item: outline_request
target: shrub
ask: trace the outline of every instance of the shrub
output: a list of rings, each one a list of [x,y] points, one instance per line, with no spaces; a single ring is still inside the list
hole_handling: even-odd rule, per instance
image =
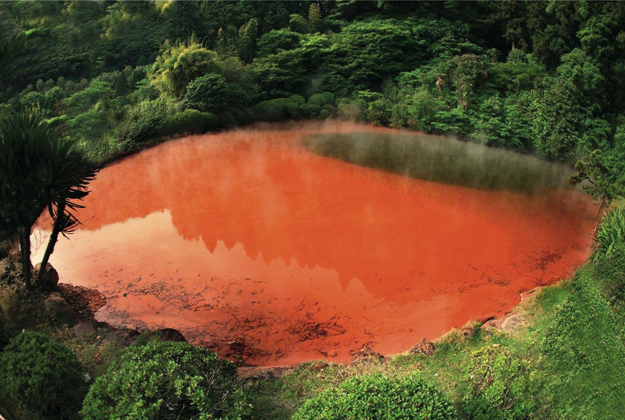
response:
[[[602,259],[609,258],[617,245],[625,242],[625,205],[621,204],[607,212],[597,230],[596,237],[596,248],[593,260],[596,262]]]
[[[68,348],[51,340],[43,334],[30,332],[24,332],[11,340],[4,350],[0,355],[0,389],[3,395],[13,398],[22,410],[33,412],[49,419],[69,419],[76,418],[84,397],[88,388],[83,379],[83,369],[76,357]]]
[[[328,110],[324,109],[322,109],[319,114],[319,117],[322,119],[326,119],[330,117],[330,112]]]
[[[290,116],[295,112],[297,111],[299,107],[297,103],[289,99],[285,98],[276,98],[278,99],[273,99],[272,102],[278,104],[282,109],[285,115]]]
[[[256,121],[255,118],[255,114],[252,109],[248,108],[247,108],[242,111],[248,123],[252,123]]]
[[[336,116],[337,114],[337,108],[333,105],[327,104],[322,107],[323,110],[327,110],[331,116]]]
[[[184,111],[173,115],[166,118],[164,122],[162,131],[164,135],[170,135],[186,133],[202,133],[208,130],[217,128],[219,125],[219,121],[215,115],[211,113],[200,112],[194,109],[188,109]]]
[[[599,419],[620,418],[614,414],[625,412],[625,377],[621,374],[625,369],[625,349],[621,335],[621,324],[594,280],[589,278],[587,270],[581,269],[572,283],[575,291],[559,309],[544,341],[545,362],[550,371],[556,373],[551,379],[552,383],[546,393],[553,397],[550,406],[553,413],[552,418],[562,418]]]
[[[455,419],[455,413],[451,404],[440,391],[424,382],[421,378],[415,375],[409,375],[402,378],[393,378],[378,374],[363,376],[348,379],[335,388],[325,391],[317,397],[306,401],[292,418],[296,420],[315,419],[428,419]]]
[[[163,133],[163,121],[160,115],[143,115],[138,120],[131,123],[127,133],[125,136],[125,148],[132,148],[154,139],[162,135]]]
[[[222,111],[217,114],[220,124],[225,128],[231,128],[236,127],[237,123],[237,122],[234,116],[230,112],[226,111]]]
[[[282,106],[278,103],[271,100],[261,102],[248,109],[252,112],[253,117],[253,121],[258,121],[272,122],[281,121],[284,117],[284,112]]]
[[[219,129],[220,125],[220,122],[218,116],[213,113],[208,112],[206,113],[202,113],[204,119],[205,125],[205,131],[213,131]]]
[[[314,94],[310,96],[308,100],[308,104],[310,104],[317,105],[321,107],[324,105],[329,104],[328,99],[324,94],[320,93],[321,94]],[[333,94],[332,97],[332,104],[334,101]]]
[[[204,112],[217,112],[223,109],[227,104],[226,98],[227,84],[225,78],[218,74],[208,74],[192,81],[188,84],[186,93],[182,102],[183,108],[192,108]]]
[[[142,346],[135,346],[128,349],[127,353],[110,367],[107,373],[96,380],[85,399],[81,415],[87,419],[133,418],[148,419],[235,418],[245,413],[246,406],[242,392],[238,387],[236,369],[231,362],[219,360],[215,354],[205,349],[178,342],[162,342],[154,341]]]
[[[313,104],[302,104],[300,108],[300,112],[306,117],[316,117],[319,113],[321,111],[321,107],[319,105]]]
[[[238,110],[233,114],[239,126],[240,125],[246,125],[252,122],[245,113],[239,110]]]
[[[323,96],[325,103],[325,105],[334,105],[335,101],[335,96],[333,93],[329,92],[323,92],[321,95]]]
[[[472,359],[465,379],[470,385],[470,391],[463,401],[463,408],[470,419],[499,419],[526,419],[535,405],[531,397],[531,388],[528,362],[515,356],[508,349],[501,347],[487,347],[476,351],[472,355]]]
[[[605,290],[608,296],[615,300],[615,303],[622,305],[625,304],[625,242],[621,242],[614,247],[609,257],[602,259],[595,264],[595,274],[598,279],[602,281]]]
[[[366,105],[363,100],[351,100],[343,98],[337,101],[337,110],[339,118],[346,120],[351,120],[358,121],[362,119]]]
[[[287,98],[294,102],[300,104],[306,103],[306,102],[305,98],[300,95],[292,95]]]
[[[8,325],[6,320],[4,317],[3,311],[0,308],[0,352],[8,344],[10,340],[13,335],[13,329]]]

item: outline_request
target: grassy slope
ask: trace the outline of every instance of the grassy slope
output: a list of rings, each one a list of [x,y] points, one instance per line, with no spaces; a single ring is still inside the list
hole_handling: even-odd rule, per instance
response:
[[[274,381],[257,381],[249,386],[258,419],[288,419],[304,401],[352,376],[380,372],[390,375],[400,375],[418,370],[424,378],[448,394],[461,411],[461,402],[470,385],[470,372],[474,352],[485,347],[506,348],[518,357],[529,362],[531,367],[532,387],[523,398],[533,399],[533,418],[573,418],[596,419],[621,418],[625,396],[621,369],[625,360],[620,358],[623,342],[618,330],[615,315],[602,294],[602,284],[594,277],[595,265],[590,263],[578,271],[575,280],[544,288],[531,299],[521,303],[514,311],[522,316],[525,326],[508,333],[490,333],[483,329],[476,329],[476,333],[468,339],[452,334],[437,344],[437,350],[434,355],[399,354],[384,362],[372,361],[347,366],[312,362],[301,365],[292,372]],[[571,353],[582,355],[580,360],[572,360],[563,355],[564,349],[571,349]],[[571,319],[570,307],[587,316],[580,320]],[[559,341],[554,344],[551,335],[559,334]]]

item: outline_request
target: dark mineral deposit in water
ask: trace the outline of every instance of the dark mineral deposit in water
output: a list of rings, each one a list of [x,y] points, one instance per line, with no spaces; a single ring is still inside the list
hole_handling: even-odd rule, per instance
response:
[[[101,171],[78,217],[84,223],[67,239],[61,238],[51,259],[63,282],[97,289],[106,296],[106,305],[96,314],[97,320],[134,328],[176,328],[188,341],[217,351],[222,356],[266,366],[295,363],[313,359],[348,361],[353,353],[366,346],[386,355],[404,351],[423,338],[433,339],[478,317],[501,315],[518,303],[522,292],[566,278],[589,256],[596,205],[581,192],[555,186],[533,193],[497,187],[489,188],[422,175],[410,161],[406,173],[349,155],[326,153],[312,143],[321,136],[363,133],[382,135],[386,140],[396,132],[343,123],[272,126],[178,139],[127,158]],[[34,232],[35,263],[42,257],[45,224]],[[358,150],[358,136],[350,135],[351,149]],[[421,136],[421,141],[444,141],[432,136]],[[439,155],[431,162],[445,162]],[[462,159],[462,150],[453,159]]]

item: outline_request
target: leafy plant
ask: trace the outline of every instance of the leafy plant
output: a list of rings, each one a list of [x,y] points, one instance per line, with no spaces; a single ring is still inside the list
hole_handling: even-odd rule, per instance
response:
[[[625,410],[625,380],[621,372],[625,369],[625,347],[622,340],[619,320],[604,297],[598,285],[582,270],[574,281],[575,294],[571,295],[558,311],[542,346],[545,353],[544,367],[555,374],[548,378],[550,382],[545,392],[553,398],[550,404],[553,418],[606,419],[618,419]]]
[[[397,379],[379,374],[374,375],[351,378],[341,383],[338,387],[327,390],[315,398],[308,400],[293,416],[293,420],[368,419],[455,419],[455,412],[452,405],[440,391],[425,382],[419,376],[412,374]]]
[[[468,371],[464,378],[470,385],[470,393],[464,398],[462,406],[465,412],[472,419],[499,419],[503,420],[524,419],[530,415],[535,405],[533,394],[531,374],[532,367],[529,362],[516,356],[508,349],[497,345],[486,347],[473,352]]]
[[[76,419],[84,397],[87,392],[88,387],[83,378],[83,369],[76,357],[68,348],[51,340],[43,334],[31,332],[24,332],[12,339],[0,355],[0,374],[2,378],[0,385],[0,392],[16,401],[21,409],[39,414],[48,419]]]
[[[185,419],[238,418],[250,409],[237,382],[236,367],[230,362],[218,359],[215,354],[205,349],[178,342],[157,342],[153,341],[143,346],[132,346],[122,358],[111,366],[106,374],[96,380],[85,399],[81,415],[87,419],[119,419],[123,418],[152,419]]]
[[[612,254],[618,245],[625,242],[625,205],[620,204],[606,213],[596,232],[596,246],[593,261],[597,262],[598,260],[609,258]]]
[[[42,266],[45,267],[48,259],[53,250],[59,233],[69,233],[78,223],[73,211],[81,207],[78,202],[88,194],[87,185],[95,176],[96,171],[75,149],[75,142],[66,138],[61,139],[42,119],[38,112],[22,112],[11,115],[0,123],[0,196],[2,200],[0,211],[3,216],[0,222],[3,237],[11,238],[17,230],[22,252],[21,256],[26,285],[30,287],[30,230],[43,209],[47,207],[50,215],[54,221],[53,231],[44,255]],[[43,270],[37,280],[41,283]]]
[[[227,104],[226,92],[227,86],[225,79],[221,75],[215,74],[208,74],[191,81],[187,87],[187,91],[182,102],[183,108],[192,108],[204,112],[211,112],[215,113],[221,111]]]

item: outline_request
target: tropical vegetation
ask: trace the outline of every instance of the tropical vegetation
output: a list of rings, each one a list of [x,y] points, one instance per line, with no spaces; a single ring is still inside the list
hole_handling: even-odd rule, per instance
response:
[[[625,2],[543,1],[410,2],[337,0],[275,2],[255,1],[20,1],[0,3],[0,189],[0,243],[21,250],[17,272],[6,263],[0,281],[0,402],[18,418],[312,418],[621,419],[625,410],[625,210]],[[259,122],[321,120],[330,118],[439,134],[569,165],[572,184],[581,184],[600,204],[593,257],[567,282],[543,289],[520,309],[528,324],[507,335],[474,326],[468,338],[452,334],[439,341],[434,355],[406,354],[356,365],[308,363],[277,379],[239,382],[234,365],[203,349],[180,343],[138,342],[129,348],[94,347],[107,330],[86,341],[37,318],[21,324],[39,332],[19,331],[15,313],[7,313],[17,298],[26,307],[40,307],[47,292],[41,287],[46,263],[60,234],[69,234],[79,222],[74,215],[101,165],[175,136],[227,129]],[[387,170],[407,164],[400,148],[414,146],[406,136],[397,149],[384,142],[363,142],[357,154],[346,142],[337,148],[332,139],[316,137],[309,144],[316,152]],[[54,227],[35,286],[31,280],[30,235],[37,220],[46,209]],[[506,186],[484,174],[485,188],[516,188],[532,194],[531,184],[511,173]],[[506,168],[510,153],[498,150],[487,169]],[[462,157],[463,147],[455,143],[452,152]],[[461,169],[473,173],[469,159]],[[443,169],[436,180],[450,179]],[[474,187],[467,176],[458,182]]]

